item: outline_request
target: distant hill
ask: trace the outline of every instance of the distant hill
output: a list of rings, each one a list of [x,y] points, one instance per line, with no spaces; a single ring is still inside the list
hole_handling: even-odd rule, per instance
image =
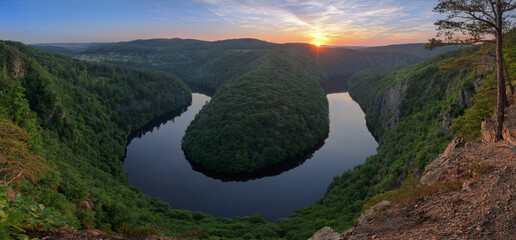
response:
[[[78,54],[91,48],[99,46],[105,44],[103,43],[99,43],[93,42],[95,43],[42,43],[32,44],[30,45],[34,47],[43,50],[47,52],[59,54],[68,56],[72,56],[76,54]]]
[[[140,40],[106,44],[95,47],[76,55],[78,59],[104,62],[155,69],[173,73],[188,83],[208,87],[214,90],[227,83],[231,82],[256,66],[256,60],[269,52],[277,52],[289,54],[301,61],[307,70],[315,73],[320,82],[338,81],[344,85],[347,78],[358,71],[370,68],[395,66],[412,64],[424,60],[423,58],[403,52],[360,52],[356,50],[343,48],[316,47],[309,44],[297,43],[277,44],[254,39],[234,39],[210,42],[190,39],[160,39]]]
[[[460,48],[460,46],[448,46],[436,48],[433,50],[428,50],[424,49],[424,43],[415,43],[413,44],[402,44],[383,46],[358,49],[358,51],[363,52],[368,52],[381,53],[379,52],[388,53],[405,53],[409,54],[425,59],[448,51],[455,50]]]

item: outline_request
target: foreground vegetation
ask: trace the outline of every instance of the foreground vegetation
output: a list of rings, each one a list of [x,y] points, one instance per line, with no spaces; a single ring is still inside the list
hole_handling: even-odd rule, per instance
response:
[[[15,157],[26,156],[21,159],[33,159],[33,166],[8,164],[10,171],[2,171],[2,180],[6,174],[24,172],[17,180],[10,183],[15,192],[33,197],[27,204],[37,203],[45,206],[49,215],[64,221],[59,225],[71,228],[91,228],[137,235],[141,233],[181,236],[210,236],[260,238],[268,236],[278,237],[279,227],[267,222],[259,215],[233,219],[217,218],[198,212],[171,209],[168,204],[140,193],[138,189],[130,186],[120,160],[123,156],[128,134],[161,113],[180,108],[191,101],[190,89],[174,76],[166,73],[140,70],[104,64],[82,62],[65,57],[50,54],[13,42],[0,42],[0,63],[3,67],[0,73],[0,118],[3,122],[2,133],[20,132],[23,141],[10,135],[0,136],[2,156],[12,156],[7,153],[20,152]],[[1,225],[0,233],[8,232],[12,237],[21,236],[9,226]],[[16,162],[17,158],[1,158],[2,163]]]

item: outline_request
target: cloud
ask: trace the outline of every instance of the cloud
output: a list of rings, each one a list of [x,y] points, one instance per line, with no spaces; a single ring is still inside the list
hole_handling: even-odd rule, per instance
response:
[[[321,41],[327,43],[336,41],[341,38],[361,38],[374,35],[378,37],[390,38],[389,34],[398,35],[403,32],[409,36],[415,36],[419,33],[433,29],[427,26],[433,22],[431,11],[434,4],[432,1],[415,1],[413,5],[399,0],[283,0],[279,1],[257,0],[198,0],[205,8],[225,21],[244,28],[271,29],[298,34],[307,41]]]
[[[203,4],[203,6],[211,12],[225,21],[229,23],[232,23],[232,21],[227,18],[222,14],[218,12]],[[209,2],[214,2],[213,0],[209,0]]]

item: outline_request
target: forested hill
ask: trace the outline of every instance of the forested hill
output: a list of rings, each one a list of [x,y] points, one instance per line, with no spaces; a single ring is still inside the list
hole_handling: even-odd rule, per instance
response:
[[[285,160],[294,158],[301,154],[314,148],[326,137],[329,129],[328,108],[328,101],[315,76],[304,69],[301,63],[287,54],[282,54],[275,52],[269,52],[261,58],[256,61],[256,67],[232,82],[225,85],[216,93],[214,98],[196,117],[187,129],[183,139],[182,146],[188,158],[206,168],[219,172],[229,172],[234,173],[251,172],[266,166],[279,163]]]
[[[413,188],[406,187],[396,191],[389,191],[397,188],[404,181],[411,185],[424,170],[425,166],[442,152],[453,136],[459,136],[471,141],[477,141],[481,136],[480,126],[483,120],[492,116],[496,102],[496,75],[492,69],[467,65],[462,62],[485,57],[486,52],[493,51],[493,46],[488,45],[461,50],[451,51],[428,59],[423,62],[402,68],[383,68],[359,72],[349,79],[348,84],[349,92],[366,113],[368,126],[380,143],[376,155],[368,157],[365,163],[333,179],[325,195],[312,206],[297,211],[287,219],[280,219],[279,224],[286,233],[285,238],[296,239],[309,238],[313,232],[329,225],[341,233],[352,226],[361,213],[382,199],[392,199],[393,194],[412,194]],[[514,32],[506,38],[504,50],[510,76],[516,73],[516,34]]]
[[[72,56],[88,50],[89,49],[103,45],[104,43],[92,42],[94,43],[40,43],[32,44],[30,45],[34,47],[43,50],[47,52],[59,54],[67,56]]]
[[[357,49],[358,52],[367,52],[372,53],[376,52],[393,53],[405,53],[410,54],[424,59],[446,52],[460,48],[462,47],[457,45],[453,46],[446,46],[435,49],[431,51],[424,49],[424,43],[414,43],[412,44],[401,44],[382,46],[376,47],[372,47]]]
[[[411,64],[424,60],[420,56],[411,55],[410,51],[372,52],[359,52],[355,50],[340,48],[318,48],[309,44],[276,44],[254,39],[236,39],[211,42],[188,39],[152,39],[106,44],[88,50],[75,56],[80,59],[115,63],[125,65],[143,67],[161,70],[173,73],[188,83],[206,86],[215,90],[224,84],[237,79],[255,67],[257,60],[269,51],[289,53],[305,63],[304,67],[319,74],[319,79],[323,82],[336,77],[343,81],[357,71],[369,68]]]
[[[343,49],[320,48],[307,44],[275,44],[253,39],[238,39],[210,42],[195,40],[169,39],[151,39],[102,45],[84,52],[78,58],[162,70],[176,74],[188,83],[219,90],[211,102],[201,112],[186,131],[182,146],[190,160],[214,171],[235,172],[248,172],[295,157],[311,149],[324,139],[328,130],[328,108],[324,93],[319,85],[324,85],[328,82],[339,82],[344,85],[348,77],[360,70],[377,67],[385,67],[411,64],[422,60],[422,58],[404,53],[374,53]]]
[[[279,229],[259,216],[246,217],[235,219],[216,218],[202,213],[171,209],[167,203],[140,193],[138,189],[130,186],[121,162],[129,133],[162,113],[178,109],[190,104],[191,96],[188,86],[172,74],[148,70],[141,70],[108,64],[83,62],[68,57],[52,54],[15,42],[0,42],[0,163],[2,167],[2,184],[22,173],[9,187],[16,193],[32,197],[31,202],[21,199],[7,202],[7,191],[3,184],[0,190],[0,207],[3,213],[0,235],[2,239],[23,238],[22,228],[43,230],[49,227],[92,228],[121,234],[132,238],[157,234],[193,236],[215,235],[213,236],[260,238],[265,235],[277,239]]]
[[[407,67],[368,69],[372,67],[388,67],[419,62],[421,58],[410,54],[386,53],[362,53],[354,50],[317,48],[304,44],[273,44],[251,39],[210,42],[176,39],[156,39],[104,45],[80,57],[101,62],[86,62],[46,52],[14,42],[0,42],[0,144],[1,161],[19,161],[21,156],[31,163],[25,167],[12,165],[14,176],[23,169],[23,177],[10,185],[17,193],[32,196],[34,202],[44,204],[50,213],[33,210],[33,205],[18,200],[16,209],[28,209],[37,215],[24,220],[44,219],[43,223],[32,221],[39,228],[65,225],[69,228],[93,228],[138,238],[164,233],[170,236],[257,239],[306,239],[323,226],[333,226],[338,232],[349,228],[369,199],[379,199],[384,191],[396,188],[409,173],[419,174],[424,166],[443,149],[455,129],[460,133],[476,132],[470,128],[472,120],[476,126],[478,112],[489,113],[492,72],[466,68],[456,68],[446,72],[439,69],[452,58],[475,53],[477,51],[447,53]],[[324,196],[311,207],[298,210],[288,218],[279,220],[277,224],[268,223],[258,215],[231,219],[214,217],[198,212],[171,209],[168,204],[140,193],[129,185],[121,163],[128,134],[156,116],[189,104],[191,95],[189,87],[172,73],[185,77],[185,81],[218,90],[210,103],[200,113],[188,131],[193,142],[184,146],[194,148],[200,144],[198,136],[205,132],[220,137],[217,128],[230,124],[231,129],[223,132],[253,138],[225,141],[227,149],[252,146],[252,139],[265,139],[264,144],[271,144],[271,153],[277,152],[274,146],[297,146],[292,152],[299,152],[324,136],[327,126],[327,101],[320,85],[336,80],[346,80],[351,94],[366,112],[369,126],[379,140],[378,154],[367,159],[366,163],[334,179]],[[1,198],[0,205],[6,212],[8,225],[0,225],[0,239],[6,232],[19,233],[21,215],[4,206]],[[505,49],[510,73],[514,74],[514,40],[509,40]],[[450,123],[456,116],[458,124],[450,128]],[[106,64],[101,61],[124,64],[129,66]],[[472,114],[465,110],[474,103]],[[118,49],[123,45],[127,46],[127,52]],[[471,97],[479,89],[483,94]],[[251,153],[265,154],[252,149]],[[243,157],[250,152],[241,151]],[[285,141],[300,141],[293,144]]]

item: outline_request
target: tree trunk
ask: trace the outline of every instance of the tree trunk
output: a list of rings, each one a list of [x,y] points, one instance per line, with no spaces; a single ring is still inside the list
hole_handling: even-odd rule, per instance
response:
[[[503,51],[503,28],[502,11],[501,7],[500,0],[496,0],[496,7],[497,8],[496,15],[496,25],[498,29],[496,31],[496,47],[497,69],[497,99],[496,118],[495,141],[502,140],[503,138],[502,133],[504,117],[504,111],[506,100],[506,96],[504,76]]]
[[[507,79],[508,85],[512,95],[514,95],[514,91],[515,91],[513,84],[512,84],[510,76],[508,70],[505,60],[504,58],[504,70],[507,77]]]

